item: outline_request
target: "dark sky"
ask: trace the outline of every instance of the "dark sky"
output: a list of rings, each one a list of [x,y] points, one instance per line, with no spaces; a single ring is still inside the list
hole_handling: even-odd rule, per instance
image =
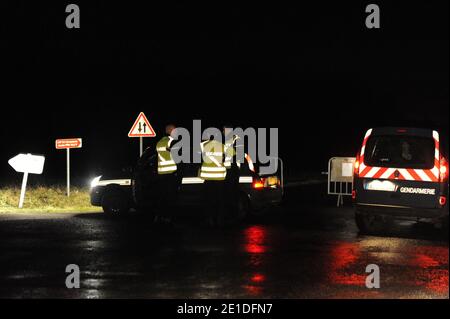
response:
[[[76,2],[81,8],[81,30],[65,29],[65,3],[49,4],[43,1],[2,1],[0,11],[2,66],[1,104],[2,112],[1,120],[0,183],[5,184],[17,181],[16,175],[6,162],[9,158],[20,152],[42,153],[47,156],[45,175],[33,179],[40,182],[64,178],[65,153],[54,149],[54,139],[62,137],[83,137],[84,148],[73,152],[73,175],[81,182],[105,169],[134,162],[138,151],[138,140],[129,140],[127,133],[138,113],[144,111],[159,134],[168,120],[191,128],[193,119],[201,119],[205,126],[227,123],[243,127],[279,127],[280,151],[288,166],[309,170],[324,170],[329,156],[354,155],[367,128],[381,125],[431,127],[448,133],[449,101],[448,1],[405,1],[375,2],[381,7],[381,30],[370,30],[365,27],[365,6],[371,2],[344,1],[299,3],[295,6],[254,4],[246,7],[233,7],[219,1],[215,5],[193,4],[165,6],[143,6],[142,2],[117,3],[92,1]]]

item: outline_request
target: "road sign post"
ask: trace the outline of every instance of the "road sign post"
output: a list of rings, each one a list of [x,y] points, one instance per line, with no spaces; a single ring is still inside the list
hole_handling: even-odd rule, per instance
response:
[[[143,137],[154,137],[157,135],[156,134],[147,118],[143,112],[141,112],[138,116],[128,134],[129,137],[139,137],[139,156],[142,156],[143,152]]]
[[[70,148],[67,148],[66,151],[66,191],[68,198],[70,195]]]
[[[21,189],[20,197],[19,202],[19,208],[23,208],[23,205],[25,196],[26,188],[28,178],[28,174],[26,171],[23,176],[22,184]]]
[[[24,173],[22,181],[20,197],[19,198],[19,203],[18,207],[23,209],[24,199],[25,199],[26,187],[28,178],[28,174],[42,174],[45,161],[45,156],[35,155],[29,153],[27,154],[19,154],[12,158],[8,162],[10,166],[12,166],[15,171],[18,172]]]
[[[55,141],[55,145],[56,149],[66,149],[66,194],[69,198],[70,194],[70,149],[73,148],[82,148],[82,139],[80,138],[71,138],[67,139],[58,139]]]

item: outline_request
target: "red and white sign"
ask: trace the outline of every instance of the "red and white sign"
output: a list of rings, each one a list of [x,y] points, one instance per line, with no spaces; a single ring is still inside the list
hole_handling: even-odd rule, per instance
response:
[[[157,135],[156,134],[150,123],[143,112],[141,112],[137,118],[128,134],[129,137],[154,137]]]
[[[55,141],[55,145],[56,149],[65,149],[78,148],[82,148],[82,138],[70,138],[68,139],[58,139]]]

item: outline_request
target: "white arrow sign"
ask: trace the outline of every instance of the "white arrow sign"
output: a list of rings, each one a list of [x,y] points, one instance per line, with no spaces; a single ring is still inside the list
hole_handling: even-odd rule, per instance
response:
[[[36,174],[42,174],[45,160],[44,156],[37,155],[33,155],[28,153],[29,154],[19,154],[12,158],[8,161],[9,165],[13,167],[17,172]]]
[[[27,154],[19,154],[12,158],[8,162],[10,166],[12,166],[15,171],[24,173],[22,184],[20,197],[19,202],[19,208],[22,208],[24,200],[28,175],[29,173],[34,174],[42,174],[45,160],[44,156],[37,155],[33,155],[29,153]]]

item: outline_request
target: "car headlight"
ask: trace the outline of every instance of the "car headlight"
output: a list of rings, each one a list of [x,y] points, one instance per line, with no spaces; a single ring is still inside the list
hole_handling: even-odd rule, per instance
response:
[[[102,176],[100,176],[102,175],[98,176],[91,180],[90,185],[91,188],[93,188],[97,186],[98,186],[98,184]]]

